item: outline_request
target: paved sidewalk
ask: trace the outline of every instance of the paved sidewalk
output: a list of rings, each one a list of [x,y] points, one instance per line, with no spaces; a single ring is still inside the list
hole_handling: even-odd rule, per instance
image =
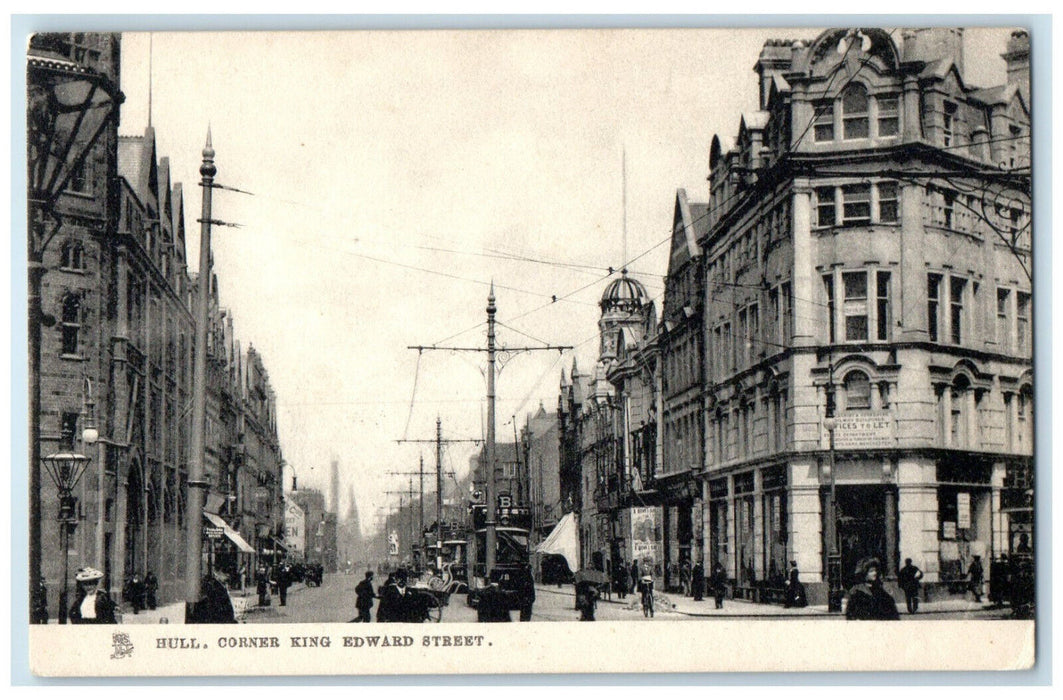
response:
[[[714,598],[708,597],[701,601],[673,593],[655,593],[655,603],[658,611],[668,611],[692,617],[722,617],[745,616],[782,617],[839,616],[835,613],[829,613],[826,605],[816,605],[803,608],[788,608],[775,604],[756,603],[738,599],[725,599],[722,609],[716,609]],[[985,604],[962,599],[947,600],[921,603],[917,614],[929,613],[976,612],[985,610]],[[598,604],[623,606],[632,609],[638,609],[641,603],[637,594],[630,594],[623,600],[618,599],[614,593],[611,600],[602,597]],[[574,596],[574,585],[559,586],[536,585],[537,590]],[[903,601],[897,605],[902,616],[907,616]]]
[[[161,606],[154,610],[143,610],[134,615],[131,608],[123,604],[122,624],[183,624],[185,615],[185,601],[180,601]],[[279,604],[279,596],[272,595],[272,605],[267,608],[259,608],[257,594],[253,589],[248,589],[244,592],[228,591],[233,606],[235,615],[238,622],[253,622],[256,616],[268,616],[277,614],[274,608]],[[303,584],[295,584],[289,588],[288,595],[304,588]]]

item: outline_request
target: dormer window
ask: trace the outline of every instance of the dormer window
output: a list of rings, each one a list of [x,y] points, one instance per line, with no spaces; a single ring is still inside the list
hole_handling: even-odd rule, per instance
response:
[[[945,101],[943,111],[943,145],[947,147],[951,146],[955,140],[955,133],[957,104]]]

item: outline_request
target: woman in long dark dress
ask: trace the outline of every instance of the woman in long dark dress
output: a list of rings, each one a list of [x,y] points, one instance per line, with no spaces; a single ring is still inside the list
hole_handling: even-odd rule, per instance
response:
[[[791,561],[786,592],[784,607],[789,608],[801,608],[807,606],[807,598],[804,586],[800,581],[799,572],[796,561]]]

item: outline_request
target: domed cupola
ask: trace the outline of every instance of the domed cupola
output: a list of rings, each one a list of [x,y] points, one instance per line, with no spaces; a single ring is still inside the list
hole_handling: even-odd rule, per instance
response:
[[[621,277],[612,281],[605,289],[600,302],[600,306],[603,312],[618,311],[632,313],[640,311],[649,298],[644,286],[638,280],[628,277],[626,269],[621,272]]]

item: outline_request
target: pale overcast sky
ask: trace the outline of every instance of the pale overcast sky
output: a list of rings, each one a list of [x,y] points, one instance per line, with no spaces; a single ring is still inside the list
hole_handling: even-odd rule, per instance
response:
[[[758,107],[754,64],[766,38],[815,39],[817,29],[627,30],[451,32],[153,33],[151,122],[161,156],[169,156],[173,180],[185,183],[189,259],[198,262],[199,166],[208,123],[212,129],[219,183],[256,193],[254,197],[217,191],[213,216],[243,227],[214,229],[214,257],[223,305],[234,312],[237,336],[261,351],[278,398],[281,448],[303,484],[327,489],[329,461],[340,460],[343,504],[352,485],[364,525],[389,501],[382,491],[404,489],[408,480],[385,473],[416,468],[420,448],[394,443],[404,435],[431,439],[438,413],[447,437],[481,437],[484,426],[485,356],[438,352],[421,356],[416,402],[409,408],[419,356],[408,344],[484,345],[487,284],[495,280],[502,345],[575,344],[580,369],[590,370],[597,355],[597,305],[609,266],[620,267],[623,255],[622,152],[626,151],[628,258],[650,251],[630,267],[660,303],[675,193],[684,187],[692,201],[706,201],[709,143],[716,132],[730,145],[742,113]],[[512,415],[555,406],[561,367],[571,368],[573,353],[539,352],[517,356],[498,377],[498,438],[513,440]],[[123,37],[121,135],[142,134],[148,123],[149,35],[128,33]],[[988,86],[1002,82],[1005,30],[968,30],[968,82]],[[473,447],[455,445],[447,451],[448,467],[464,474]],[[425,445],[426,463],[434,465],[434,450]]]

